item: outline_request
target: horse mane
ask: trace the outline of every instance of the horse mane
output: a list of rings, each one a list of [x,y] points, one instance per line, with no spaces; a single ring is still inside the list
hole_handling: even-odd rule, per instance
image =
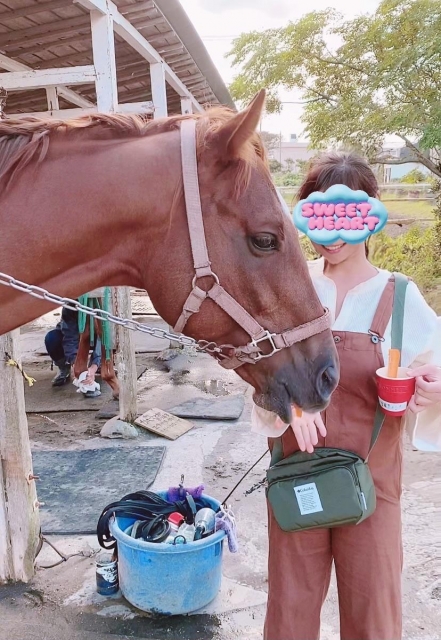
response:
[[[99,140],[112,138],[145,137],[157,135],[178,129],[180,121],[190,118],[197,119],[197,150],[199,154],[206,146],[208,139],[220,129],[236,113],[225,107],[212,107],[201,113],[189,115],[178,115],[156,120],[148,119],[144,115],[122,114],[91,114],[67,121],[42,119],[31,116],[22,118],[0,120],[0,186],[8,187],[31,161],[43,162],[47,154],[52,136],[57,135],[65,137],[66,141],[82,135],[89,140]],[[259,166],[263,172],[269,175],[269,171],[265,149],[260,137],[256,132],[249,141],[243,145],[237,164],[236,189],[241,190],[247,186],[253,167]]]

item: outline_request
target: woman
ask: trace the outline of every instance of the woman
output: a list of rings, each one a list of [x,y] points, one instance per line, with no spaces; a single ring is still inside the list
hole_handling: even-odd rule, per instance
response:
[[[264,640],[315,640],[319,638],[321,609],[328,590],[333,561],[335,565],[339,597],[341,640],[400,640],[402,624],[401,599],[402,550],[400,509],[403,419],[387,418],[369,462],[377,493],[377,508],[373,515],[358,525],[287,533],[280,530],[269,508],[269,591]],[[369,262],[364,243],[353,245],[339,241],[330,246],[313,245],[322,258],[312,263],[311,275],[322,304],[334,314],[333,333],[340,360],[341,378],[328,408],[321,414],[294,417],[291,426],[285,425],[273,414],[254,406],[252,415],[253,430],[271,437],[282,436],[284,457],[298,450],[312,452],[315,446],[337,447],[355,452],[365,458],[368,451],[378,399],[374,373],[385,362],[391,342],[391,317],[394,285],[389,272],[377,269]],[[413,431],[413,443],[423,449],[441,450],[441,370],[437,365],[441,365],[441,321],[425,302],[416,285],[411,281],[407,289],[404,317],[402,367],[413,367],[409,374],[416,378],[416,392],[409,406],[406,418]],[[298,197],[302,200],[315,191],[325,191],[334,184],[344,184],[355,190],[361,189],[374,198],[379,193],[376,178],[364,160],[352,154],[329,153],[323,156],[314,164],[299,190]]]

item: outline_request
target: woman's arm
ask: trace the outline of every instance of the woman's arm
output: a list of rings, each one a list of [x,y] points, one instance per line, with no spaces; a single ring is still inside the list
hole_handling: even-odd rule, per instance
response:
[[[403,347],[411,348],[417,344],[421,345],[418,351],[413,350],[413,356],[409,367],[416,379],[416,393],[409,405],[405,418],[405,426],[412,443],[415,448],[422,451],[441,451],[441,320],[426,302],[414,283],[410,283],[406,299]]]

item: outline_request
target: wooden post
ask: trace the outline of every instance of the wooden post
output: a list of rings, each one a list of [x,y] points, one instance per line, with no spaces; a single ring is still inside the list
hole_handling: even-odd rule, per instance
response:
[[[52,111],[59,110],[59,103],[57,87],[47,87],[46,90],[47,101],[48,107],[48,111]]]
[[[150,73],[152,97],[154,108],[154,118],[160,118],[168,116],[166,87],[165,70],[162,62],[157,62],[150,64]]]
[[[112,17],[109,13],[103,14],[97,11],[91,11],[91,20],[93,55],[96,74],[96,83],[97,105],[99,112],[110,113],[118,111],[118,102],[113,21]],[[117,326],[116,333],[116,360],[120,390],[119,402],[121,419],[129,421],[133,420],[137,415],[136,396],[136,388],[137,382],[134,341],[132,331]],[[113,313],[122,317],[131,318],[131,308],[130,289],[126,287],[112,289],[112,301]]]
[[[192,103],[190,99],[186,97],[181,97],[181,113],[184,114],[192,114],[193,110]]]
[[[0,337],[0,583],[11,581],[20,581],[27,582],[34,576],[34,560],[38,543],[40,526],[35,482],[32,478],[32,461],[24,399],[23,378],[17,368],[6,364],[6,354],[19,363],[19,329]]]
[[[119,417],[123,420],[131,422],[137,417],[137,378],[135,352],[133,336],[133,331],[117,326],[115,331],[116,365],[120,389],[119,404]],[[131,306],[130,289],[126,287],[119,287],[112,289],[112,301],[113,313],[121,317],[131,319],[132,315]]]

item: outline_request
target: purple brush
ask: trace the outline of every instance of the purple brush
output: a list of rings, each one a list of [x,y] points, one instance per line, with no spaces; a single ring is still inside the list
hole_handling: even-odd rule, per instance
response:
[[[170,487],[167,493],[167,497],[166,498],[168,502],[175,502],[184,499],[187,493],[191,495],[195,499],[199,499],[204,491],[204,485],[200,485],[194,488],[186,488],[181,486],[175,487]]]

